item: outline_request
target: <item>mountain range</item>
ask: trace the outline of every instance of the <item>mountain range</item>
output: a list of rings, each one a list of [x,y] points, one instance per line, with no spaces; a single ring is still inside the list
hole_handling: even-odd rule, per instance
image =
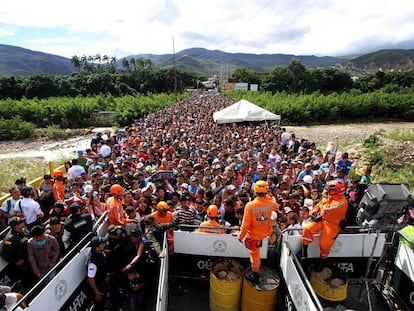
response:
[[[292,58],[298,58],[307,68],[334,66],[350,71],[354,74],[360,74],[374,72],[379,69],[388,70],[410,70],[414,68],[414,49],[406,50],[399,49],[393,50],[383,50],[372,53],[352,56],[336,57],[327,56],[321,57],[315,56],[279,54],[263,54],[229,53],[218,50],[209,50],[202,48],[191,48],[179,52],[175,54],[176,69],[196,73],[206,77],[219,75],[225,64],[230,73],[237,68],[247,68],[259,72],[269,72],[276,66],[287,66]],[[67,75],[77,71],[69,58],[13,46],[0,44],[0,75],[9,76],[28,76],[40,73],[56,75]],[[150,58],[156,67],[165,68],[174,66],[174,54],[168,54],[158,55],[154,54],[138,54],[129,56],[125,58]],[[118,59],[117,66],[122,69],[122,61]]]

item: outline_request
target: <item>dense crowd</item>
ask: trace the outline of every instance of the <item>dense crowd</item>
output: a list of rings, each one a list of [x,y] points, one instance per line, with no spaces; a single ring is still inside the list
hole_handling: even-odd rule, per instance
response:
[[[12,229],[5,238],[2,257],[14,266],[14,273],[23,283],[22,291],[31,287],[34,281],[42,277],[83,237],[90,232],[95,221],[107,210],[109,217],[108,239],[95,237],[92,242],[92,253],[104,251],[109,275],[111,303],[117,306],[128,293],[132,309],[143,303],[144,290],[152,280],[144,274],[152,269],[147,266],[165,255],[159,245],[166,230],[171,252],[173,248],[173,234],[170,228],[189,224],[188,231],[201,224],[211,231],[212,226],[221,225],[219,232],[237,230],[242,224],[244,208],[255,196],[255,185],[259,181],[266,181],[270,198],[280,206],[272,215],[274,233],[271,237],[271,244],[276,240],[280,231],[288,229],[289,234],[301,234],[301,227],[310,220],[313,208],[323,197],[325,184],[330,180],[339,180],[344,185],[349,204],[347,221],[353,223],[357,206],[370,180],[370,168],[366,167],[361,177],[350,179],[352,163],[347,153],[322,149],[310,140],[298,137],[279,125],[266,123],[214,124],[212,113],[234,103],[231,99],[215,92],[202,92],[162,110],[152,113],[138,120],[131,126],[106,133],[98,133],[92,138],[90,148],[77,151],[77,158],[65,163],[66,172],[55,171],[53,175],[45,175],[39,189],[26,186],[24,178],[19,178],[10,190],[11,199],[5,201],[1,209],[3,227],[10,225]],[[99,272],[99,258],[95,256],[90,263],[93,271],[89,276],[98,283],[108,281]],[[101,301],[103,293],[98,284],[91,285],[96,301]]]

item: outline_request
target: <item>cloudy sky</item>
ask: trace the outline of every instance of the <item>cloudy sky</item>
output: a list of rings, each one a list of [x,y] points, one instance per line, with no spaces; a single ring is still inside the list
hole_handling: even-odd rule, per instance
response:
[[[274,54],[279,53],[301,55],[340,56],[372,52],[380,49],[399,48],[414,49],[414,0],[226,0],[121,0],[117,1],[75,0],[68,1],[50,0],[12,0],[2,2],[0,8],[0,43],[58,55],[67,57],[100,54],[121,58],[125,56],[148,53],[161,54],[172,53],[174,40],[175,53],[188,48],[197,47],[234,53]]]

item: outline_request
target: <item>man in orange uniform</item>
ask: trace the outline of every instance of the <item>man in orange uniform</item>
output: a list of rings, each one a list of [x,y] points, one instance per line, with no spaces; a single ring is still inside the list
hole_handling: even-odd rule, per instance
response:
[[[122,206],[122,200],[123,190],[122,186],[118,184],[113,184],[110,189],[110,193],[113,197],[108,198],[106,202],[109,213],[108,225],[121,225],[125,230],[125,225],[132,222],[137,223],[137,219],[129,219],[125,218],[125,212]]]
[[[169,211],[169,207],[167,203],[164,201],[160,201],[157,205],[157,210],[150,214],[154,217],[155,221],[154,224],[163,223],[170,223],[173,219],[173,214]]]
[[[268,185],[266,181],[260,180],[254,184],[254,190],[257,197],[252,201],[247,203],[245,207],[243,218],[240,230],[239,239],[241,243],[246,236],[245,245],[249,250],[251,266],[251,271],[246,272],[246,278],[255,283],[259,283],[260,277],[259,278],[260,262],[260,250],[261,240],[272,234],[273,230],[271,217],[272,211],[276,211],[279,209],[279,205],[275,202],[272,199],[268,194]]]
[[[57,202],[59,201],[63,203],[65,200],[64,193],[65,195],[65,188],[63,182],[63,172],[56,170],[55,170],[53,175],[54,181],[52,188],[52,191],[55,202]]]
[[[318,232],[321,231],[319,242],[320,244],[320,258],[325,259],[327,258],[337,236],[341,229],[340,223],[345,220],[348,204],[345,194],[345,188],[344,184],[336,180],[332,180],[327,182],[325,189],[327,192],[327,197],[323,198],[314,208],[312,212],[312,220],[304,226],[302,238],[303,248],[302,256],[307,257],[307,250],[308,246],[313,240],[313,235]]]
[[[215,205],[210,205],[207,210],[207,214],[208,220],[203,222],[200,224],[200,228],[197,229],[197,232],[216,233],[221,234],[225,233],[225,231],[222,227],[222,225],[218,222],[219,214],[218,207]],[[210,228],[213,227],[217,227],[217,229],[215,228]],[[211,227],[209,228],[206,227]]]

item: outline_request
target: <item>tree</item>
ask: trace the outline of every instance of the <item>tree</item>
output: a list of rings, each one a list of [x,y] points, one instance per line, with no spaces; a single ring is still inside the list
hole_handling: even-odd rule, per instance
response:
[[[78,56],[74,55],[73,57],[72,55],[71,61],[74,66],[74,67],[78,69],[78,71],[79,73],[82,63],[81,59]]]
[[[235,69],[232,75],[230,80],[236,82],[242,82],[252,84],[250,83],[255,83],[259,84],[261,82],[260,79],[259,74],[249,68],[243,67],[244,68],[239,68]]]

